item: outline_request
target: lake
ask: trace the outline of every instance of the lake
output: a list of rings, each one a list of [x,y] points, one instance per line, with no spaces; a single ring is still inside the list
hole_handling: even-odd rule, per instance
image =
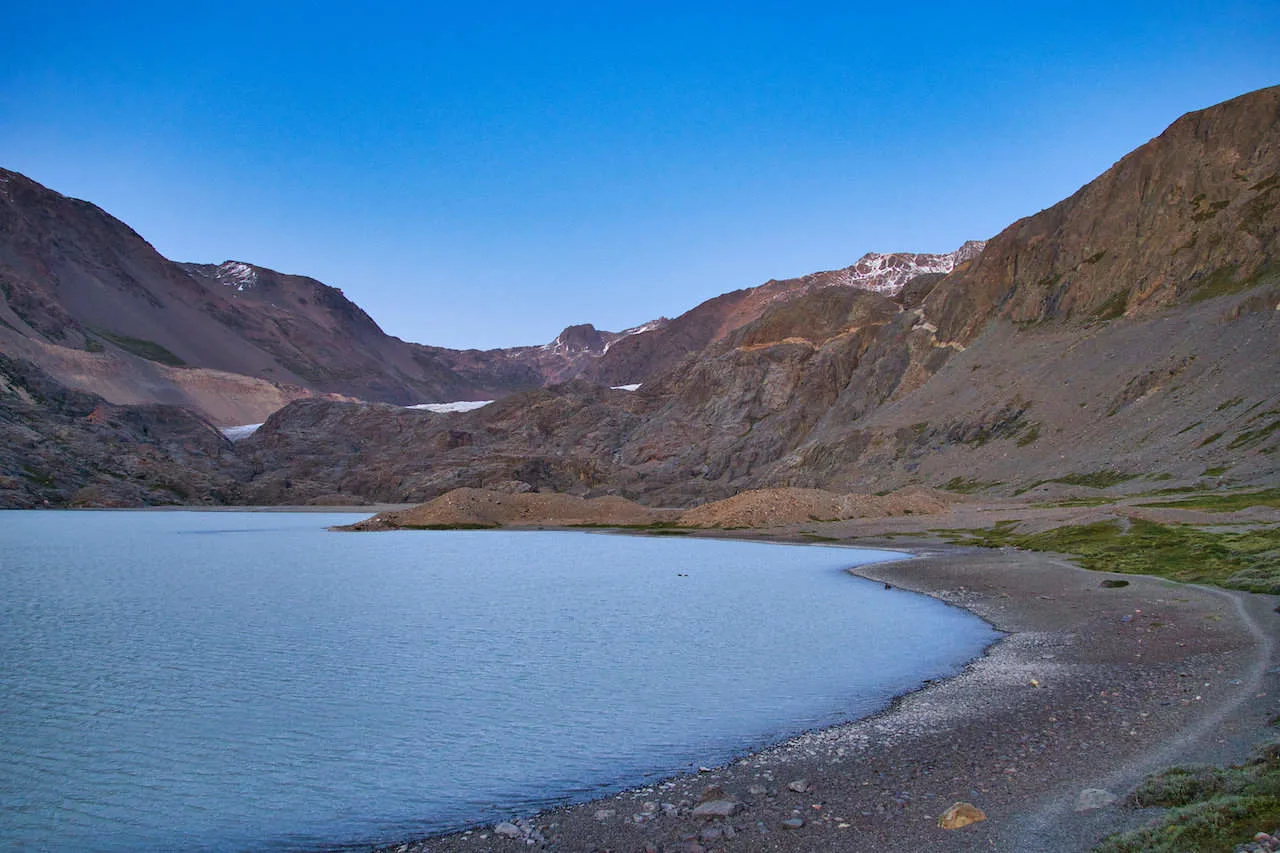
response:
[[[845,568],[903,556],[887,551],[564,532],[418,531],[353,534],[325,530],[354,516],[323,513],[0,511],[0,847],[44,849],[300,850],[388,843],[586,799],[731,758],[807,729],[864,716],[926,680],[955,673],[998,635],[977,617],[930,599],[850,577]]]

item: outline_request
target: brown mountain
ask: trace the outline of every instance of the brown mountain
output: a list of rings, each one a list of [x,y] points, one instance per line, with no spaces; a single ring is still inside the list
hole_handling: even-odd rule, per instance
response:
[[[264,499],[298,499],[335,489],[334,465],[360,470],[359,480],[339,480],[346,490],[386,498],[421,500],[457,486],[552,489],[587,494],[617,493],[653,504],[687,505],[761,486],[807,486],[874,491],[915,483],[1004,494],[1090,488],[1140,489],[1201,483],[1275,484],[1280,443],[1280,281],[1275,264],[1280,192],[1280,89],[1267,89],[1185,117],[1061,204],[1014,224],[949,276],[919,276],[893,295],[826,287],[766,307],[732,331],[724,328],[743,292],[726,295],[669,324],[662,334],[677,344],[657,352],[667,365],[631,395],[578,383],[514,396],[477,412],[416,420],[330,403],[293,404],[241,448],[263,473],[246,487]],[[340,461],[325,449],[325,435],[368,435],[343,449]],[[599,365],[658,336],[650,332],[613,345]],[[290,459],[305,457],[307,477],[288,479]],[[396,422],[394,443],[376,436]]]
[[[236,260],[214,265],[170,262],[128,226],[88,202],[65,197],[17,173],[0,169],[0,348],[4,353],[31,361],[71,388],[96,392],[119,404],[157,402],[188,406],[228,425],[259,420],[291,399],[325,394],[403,404],[490,398],[567,378],[626,333],[601,332],[588,325],[570,327],[552,344],[487,351],[449,349],[408,343],[389,335],[337,289],[308,277],[285,274]]]
[[[287,405],[215,469],[236,484],[219,499],[256,503],[427,499],[459,486],[617,495],[653,504],[690,505],[765,485],[878,491],[915,483],[1004,494],[1208,484],[1276,484],[1280,443],[1280,276],[1275,263],[1280,193],[1280,89],[1269,88],[1185,117],[1067,200],[1014,224],[949,273],[923,273],[879,292],[842,286],[853,273],[837,271],[725,294],[657,328],[614,338],[588,327],[570,327],[553,346],[534,348],[546,358],[582,358],[557,375],[575,381],[516,393],[472,412],[440,414],[372,403],[307,398]],[[227,290],[215,268],[183,271]],[[644,378],[636,393],[603,387]],[[38,298],[22,304],[38,320]],[[114,485],[94,474],[107,497]]]

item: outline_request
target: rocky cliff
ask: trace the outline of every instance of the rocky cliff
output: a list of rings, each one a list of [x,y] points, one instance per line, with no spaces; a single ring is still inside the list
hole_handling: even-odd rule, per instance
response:
[[[973,244],[949,256],[875,256],[849,268],[725,294],[667,322],[617,335],[574,326],[521,363],[528,374],[485,387],[510,392],[496,403],[468,412],[432,413],[383,404],[318,397],[314,378],[302,398],[275,412],[255,435],[195,466],[203,479],[192,494],[211,495],[216,477],[219,500],[255,503],[426,500],[459,487],[623,496],[652,505],[689,506],[766,486],[878,492],[915,484],[1002,495],[1277,483],[1280,442],[1280,274],[1275,261],[1280,218],[1280,89],[1267,89],[1185,117],[1067,200],[1011,226],[983,247]],[[313,285],[248,266],[183,268],[188,280],[267,315],[267,305],[321,299]],[[94,334],[46,290],[13,288],[14,334],[42,336],[42,346],[88,346]],[[449,381],[491,381],[486,354],[416,348],[409,360],[434,357]],[[309,303],[299,315],[318,328],[331,321],[359,327],[352,337],[380,346],[376,325],[339,305]],[[279,363],[285,346],[264,339],[253,346]],[[289,331],[287,344],[302,352],[308,335]],[[634,393],[607,387],[641,381]],[[883,276],[884,286],[867,287],[871,274]]]

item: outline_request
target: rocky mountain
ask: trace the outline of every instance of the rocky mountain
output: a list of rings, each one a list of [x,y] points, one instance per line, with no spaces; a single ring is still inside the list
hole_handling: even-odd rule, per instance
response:
[[[494,397],[567,379],[621,338],[660,326],[661,322],[618,333],[600,332],[589,326],[570,326],[552,344],[494,350],[455,350],[409,343],[388,335],[339,290],[308,277],[285,274],[244,262],[227,261],[217,265],[171,262],[129,227],[88,202],[65,197],[17,173],[0,170],[0,350],[32,362],[69,387],[96,392],[119,404],[156,402],[188,406],[224,424],[258,421],[291,399],[324,395],[408,404]]]
[[[615,385],[641,382],[673,366],[687,355],[701,350],[757,319],[771,306],[830,288],[849,288],[867,290],[892,296],[898,294],[913,280],[923,276],[941,276],[972,260],[983,250],[984,241],[969,241],[957,250],[944,254],[868,253],[851,266],[838,270],[813,273],[799,278],[769,281],[755,287],[733,291],[706,301],[674,319],[642,331],[616,343],[599,360],[585,364],[577,375],[606,384]]]
[[[915,484],[991,494],[1051,495],[1100,489],[1139,491],[1181,486],[1277,484],[1280,443],[1280,274],[1276,262],[1280,191],[1280,88],[1273,87],[1186,116],[1069,198],[1014,224],[981,248],[973,244],[950,256],[876,256],[852,267],[725,294],[656,327],[618,336],[572,326],[541,354],[581,360],[560,375],[573,381],[515,392],[472,412],[435,413],[364,401],[301,398],[272,415],[257,433],[198,462],[199,494],[231,502],[422,501],[461,486],[625,496],[651,505],[690,506],[757,487],[786,486],[877,492]],[[41,495],[103,502],[147,500],[103,468],[43,488]],[[30,424],[39,413],[0,390],[0,419]],[[233,292],[244,270],[183,270]],[[31,494],[17,455],[5,468],[16,494]],[[187,451],[166,444],[150,452],[172,459]],[[639,391],[611,390],[644,377]],[[868,288],[871,273],[884,274],[882,286]]]

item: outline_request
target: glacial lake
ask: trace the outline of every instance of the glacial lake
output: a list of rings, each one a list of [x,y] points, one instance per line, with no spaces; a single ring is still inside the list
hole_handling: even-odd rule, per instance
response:
[[[312,513],[0,511],[0,848],[54,850],[314,850],[387,843],[583,800],[737,756],[807,729],[865,716],[928,679],[954,674],[998,635],[977,617],[927,598],[850,577],[845,568],[903,555],[854,549],[556,532],[444,532],[334,533],[325,528],[360,516]]]

